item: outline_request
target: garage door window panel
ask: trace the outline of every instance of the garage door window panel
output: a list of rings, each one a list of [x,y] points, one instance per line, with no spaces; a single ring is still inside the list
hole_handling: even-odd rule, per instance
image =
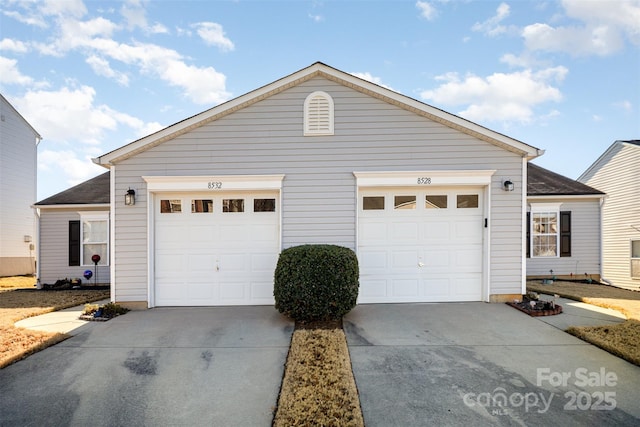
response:
[[[276,212],[276,205],[275,198],[258,198],[254,200],[254,212]]]
[[[197,199],[191,201],[191,213],[213,213],[213,200],[209,199]]]
[[[640,279],[640,240],[632,240],[631,243],[631,277],[635,279]]]
[[[385,210],[385,196],[363,196],[363,210]]]
[[[458,194],[457,197],[457,208],[462,209],[479,208],[479,198],[477,194]]]
[[[398,195],[394,197],[394,210],[416,210],[416,195]]]
[[[244,199],[223,199],[223,213],[241,213],[245,211]]]
[[[426,195],[425,202],[425,209],[446,209],[448,204],[448,195]]]
[[[169,213],[181,213],[182,211],[181,207],[182,201],[178,199],[162,199],[160,202],[160,211],[162,214]]]

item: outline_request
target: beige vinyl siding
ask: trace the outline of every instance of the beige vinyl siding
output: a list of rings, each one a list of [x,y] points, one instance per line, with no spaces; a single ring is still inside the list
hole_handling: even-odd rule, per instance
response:
[[[603,225],[602,230],[603,238],[603,266],[602,270],[603,278],[609,281],[616,286],[628,289],[640,290],[640,279],[632,279],[630,269],[630,243],[632,239],[640,239],[640,232],[631,226],[640,227],[640,147],[628,144],[617,142],[588,174],[581,177],[581,181],[607,194],[603,208]]]
[[[39,264],[40,274],[39,279],[42,284],[54,284],[58,279],[73,278],[79,278],[85,281],[83,274],[85,270],[89,269],[93,272],[95,266],[69,266],[68,256],[69,252],[69,221],[82,220],[78,209],[50,209],[42,208],[40,212],[40,255]],[[100,265],[97,271],[99,283],[110,283],[110,267],[106,265]],[[83,210],[84,213],[93,213],[108,212],[108,207],[102,209],[91,209]],[[95,277],[91,277],[91,283],[94,282]]]
[[[532,257],[527,259],[527,276],[551,276],[550,270],[553,270],[553,275],[568,275],[573,274],[576,279],[585,279],[585,273],[596,276],[600,274],[600,199],[596,198],[567,201],[560,198],[540,198],[528,201],[531,203],[561,203],[559,211],[571,211],[571,257]]]
[[[0,276],[30,274],[35,273],[34,267],[35,251],[30,250],[30,244],[36,245],[35,222],[36,218],[31,205],[36,202],[36,149],[37,135],[18,113],[2,98],[0,98],[0,112],[2,116],[0,123]],[[25,242],[25,236],[31,236],[32,242]]]
[[[125,292],[130,300],[146,300],[146,241],[130,238],[124,230],[136,230],[136,235],[147,233],[146,213],[147,205],[144,175],[230,175],[285,174],[282,191],[282,248],[308,243],[330,243],[356,249],[356,183],[353,171],[405,171],[497,169],[492,186],[492,205],[491,233],[501,239],[501,244],[492,244],[492,292],[520,293],[522,272],[521,252],[522,242],[522,157],[398,107],[322,78],[314,78],[134,156],[116,165],[116,272],[117,293],[119,301]],[[324,91],[333,97],[335,108],[335,134],[331,136],[303,136],[303,106],[306,96],[315,91]],[[125,207],[120,199],[128,187],[136,188],[136,206]],[[516,191],[508,193],[501,190],[501,180],[508,177],[515,183]]]

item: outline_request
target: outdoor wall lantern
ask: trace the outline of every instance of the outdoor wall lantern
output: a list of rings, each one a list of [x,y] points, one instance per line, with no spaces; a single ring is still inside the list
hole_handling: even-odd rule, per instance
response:
[[[135,204],[135,190],[129,188],[125,194],[124,197],[124,201],[125,205],[130,206]]]
[[[514,190],[514,183],[509,179],[507,179],[507,180],[503,182],[503,185],[504,191],[510,192]]]

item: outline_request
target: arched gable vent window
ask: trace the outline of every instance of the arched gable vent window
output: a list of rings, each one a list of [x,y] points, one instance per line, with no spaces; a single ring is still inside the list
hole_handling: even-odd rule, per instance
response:
[[[307,96],[304,105],[304,136],[321,135],[334,135],[334,106],[332,97],[323,91],[316,91]]]

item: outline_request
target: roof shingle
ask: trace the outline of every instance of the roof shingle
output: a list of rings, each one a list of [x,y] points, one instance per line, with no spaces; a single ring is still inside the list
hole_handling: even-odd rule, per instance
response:
[[[59,205],[97,204],[110,204],[110,173],[109,171],[61,192],[35,203],[36,206]]]
[[[603,195],[606,194],[589,186],[551,171],[529,162],[527,169],[528,173],[527,194],[529,196],[571,195]]]

